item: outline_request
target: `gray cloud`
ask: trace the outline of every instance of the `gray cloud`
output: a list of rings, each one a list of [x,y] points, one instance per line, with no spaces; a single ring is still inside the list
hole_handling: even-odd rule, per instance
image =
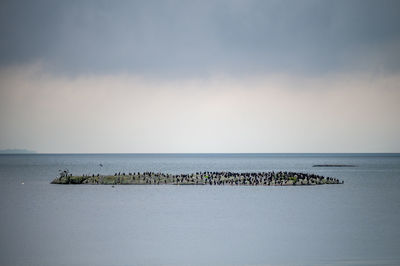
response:
[[[400,71],[400,1],[229,1],[2,1],[0,5],[0,65],[5,66],[41,62],[54,71],[69,74],[93,73],[108,74],[125,72],[146,75],[169,76],[191,76],[222,72],[232,74],[245,73],[285,72],[305,74],[320,74],[350,70],[396,72]]]
[[[264,76],[260,78],[250,77],[228,77],[209,79],[202,78],[190,80],[181,79],[169,80],[148,79],[131,75],[93,75],[74,77],[51,75],[41,72],[40,66],[33,66],[24,69],[0,71],[0,148],[25,148],[42,152],[225,152],[398,152],[400,148],[398,115],[400,111],[400,75],[380,75],[371,79],[369,75],[352,73],[337,75],[324,75],[320,77],[301,77],[290,75]]]

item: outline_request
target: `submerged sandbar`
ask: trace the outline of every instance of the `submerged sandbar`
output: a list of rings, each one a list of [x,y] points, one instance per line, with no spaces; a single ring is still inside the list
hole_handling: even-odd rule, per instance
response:
[[[60,177],[55,178],[51,183],[54,184],[64,184],[119,185],[207,185],[242,185],[265,186],[280,186],[303,185],[341,184],[344,182],[336,178],[322,176],[314,174],[290,172],[250,172],[246,173],[224,172],[198,172],[190,174],[175,174],[150,172],[136,173],[116,173],[113,175],[102,175],[98,174],[75,176],[66,171],[60,173]]]
[[[315,164],[317,165],[313,165],[313,167],[356,167],[355,165],[345,164]]]

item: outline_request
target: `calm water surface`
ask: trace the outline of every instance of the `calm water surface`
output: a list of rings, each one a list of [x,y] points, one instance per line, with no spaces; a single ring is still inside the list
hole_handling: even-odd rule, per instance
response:
[[[0,265],[197,265],[400,265],[400,154],[183,154],[154,155],[124,154],[59,155],[0,155]],[[48,183],[57,175],[59,169],[66,168],[75,174],[151,171],[175,173],[189,173],[199,171],[257,171],[286,170],[314,173],[340,178],[346,182],[342,185],[292,187],[174,186],[96,186],[84,185],[74,186],[52,185]],[[313,168],[312,164],[355,164],[353,168]]]

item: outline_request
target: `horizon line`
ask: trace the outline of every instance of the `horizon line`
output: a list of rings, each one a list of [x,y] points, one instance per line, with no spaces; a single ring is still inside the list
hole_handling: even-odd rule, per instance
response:
[[[128,154],[145,155],[171,155],[175,154],[180,155],[186,155],[207,154],[211,155],[228,154],[238,154],[236,155],[245,154],[255,154],[253,155],[262,154],[277,154],[275,155],[296,154],[346,154],[350,155],[355,154],[393,154],[391,155],[399,154],[400,156],[400,152],[64,152],[37,152],[5,153],[1,153],[0,151],[0,155],[81,155],[91,155],[100,154],[107,155],[105,154],[116,155]]]

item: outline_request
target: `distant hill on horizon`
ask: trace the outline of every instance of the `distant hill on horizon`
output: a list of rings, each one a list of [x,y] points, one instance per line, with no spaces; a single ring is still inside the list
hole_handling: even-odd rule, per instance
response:
[[[0,154],[25,154],[36,153],[36,151],[29,150],[25,149],[0,149]]]

